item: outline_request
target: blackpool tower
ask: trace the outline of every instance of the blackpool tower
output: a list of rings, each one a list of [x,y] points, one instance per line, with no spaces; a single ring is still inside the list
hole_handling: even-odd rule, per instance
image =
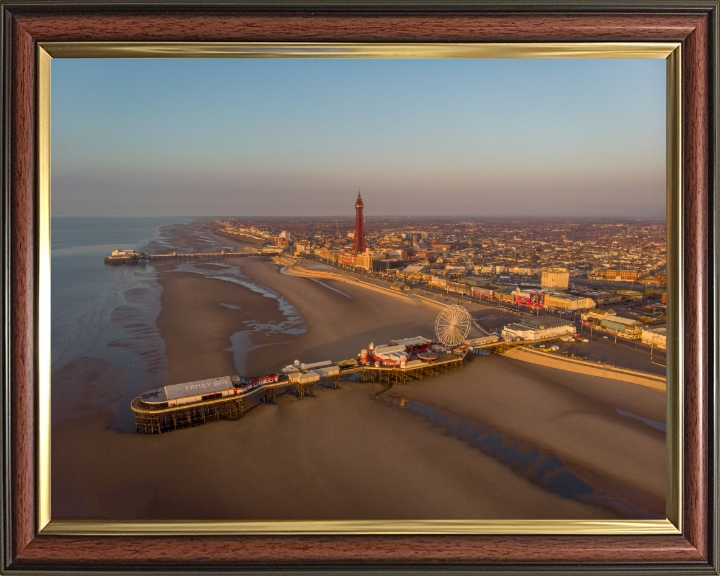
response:
[[[353,252],[358,253],[365,252],[366,248],[363,217],[363,209],[364,205],[359,191],[355,206],[356,210],[356,215],[355,230],[353,240]]]

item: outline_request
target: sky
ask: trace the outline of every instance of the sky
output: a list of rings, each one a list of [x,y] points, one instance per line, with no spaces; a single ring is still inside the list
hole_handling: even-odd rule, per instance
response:
[[[660,59],[628,60],[600,59],[437,59],[431,60],[339,59],[53,59],[51,66],[51,193],[53,215],[112,216],[353,216],[358,189],[362,192],[366,216],[579,217],[665,218],[665,61]]]

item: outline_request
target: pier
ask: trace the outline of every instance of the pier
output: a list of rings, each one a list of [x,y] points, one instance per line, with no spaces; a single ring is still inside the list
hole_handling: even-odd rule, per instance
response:
[[[147,433],[158,433],[205,424],[210,421],[217,421],[221,419],[238,419],[248,410],[262,403],[271,404],[276,404],[277,388],[287,388],[280,393],[293,392],[300,398],[308,395],[317,396],[317,381],[308,383],[293,383],[287,380],[279,382],[268,384],[245,394],[210,400],[184,405],[153,410],[142,406],[139,397],[131,402],[131,407],[135,414],[136,432]],[[335,376],[324,380],[324,384],[337,388],[339,376]]]
[[[317,383],[334,388],[338,388],[340,379],[354,376],[358,382],[377,382],[391,385],[405,383],[439,374],[447,374],[461,369],[467,360],[469,351],[464,351],[463,355],[446,354],[438,361],[408,368],[391,367],[357,366],[343,370],[337,375],[307,383],[291,382],[287,380],[264,385],[248,393],[231,397],[217,398],[180,406],[152,409],[142,406],[139,396],[130,405],[135,414],[136,432],[149,434],[167,432],[178,429],[192,427],[223,419],[238,419],[249,409],[263,403],[275,404],[279,389],[286,388],[279,393],[294,392],[299,399],[309,395],[317,396]]]
[[[448,354],[449,358],[430,363],[425,363],[421,366],[401,368],[395,367],[389,368],[369,366],[360,366],[340,372],[344,375],[354,373],[359,382],[375,382],[391,384],[401,384],[410,382],[415,379],[419,380],[439,374],[447,374],[461,369],[468,358],[468,351],[461,356]]]
[[[137,264],[153,261],[174,261],[204,259],[210,259],[230,257],[240,257],[255,256],[257,252],[228,252],[224,251],[218,252],[198,253],[194,253],[150,254],[128,250],[119,251],[115,250],[110,256],[104,256],[104,263],[112,265]]]

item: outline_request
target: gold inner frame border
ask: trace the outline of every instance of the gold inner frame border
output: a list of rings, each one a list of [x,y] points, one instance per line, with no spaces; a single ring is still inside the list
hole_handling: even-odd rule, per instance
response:
[[[682,292],[682,175],[681,44],[669,42],[495,43],[421,44],[337,43],[125,42],[42,42],[38,44],[37,69],[38,122],[37,126],[38,244],[38,357],[37,410],[38,420],[37,465],[38,532],[44,535],[358,535],[439,535],[460,534],[527,535],[557,534],[600,535],[681,534],[683,408],[682,357],[680,346],[683,341]],[[51,367],[50,362],[50,275],[51,217],[50,162],[51,62],[53,58],[393,58],[420,59],[457,58],[630,58],[637,59],[656,58],[666,59],[666,151],[668,307],[667,386],[667,481],[666,520],[401,520],[341,521],[319,520],[297,521],[111,521],[51,519],[50,404]]]

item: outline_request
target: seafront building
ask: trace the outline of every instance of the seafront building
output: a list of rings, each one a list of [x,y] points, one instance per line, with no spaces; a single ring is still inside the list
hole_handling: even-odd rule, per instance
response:
[[[643,325],[639,321],[614,315],[610,315],[603,319],[602,318],[600,325],[609,332],[618,336],[628,339],[638,339],[642,337]]]
[[[610,309],[606,310],[593,309],[581,314],[581,321],[583,325],[597,330],[602,331],[628,339],[641,339],[644,331],[644,326],[643,322],[629,318],[618,316],[614,310]]]
[[[590,297],[584,296],[577,296],[568,294],[556,293],[550,293],[545,296],[544,303],[544,308],[572,311],[591,309],[595,307],[596,303]]]
[[[535,341],[553,338],[561,337],[575,332],[575,328],[572,322],[564,319],[551,316],[540,316],[533,318],[525,319],[521,322],[508,325],[503,330],[501,335],[506,341],[511,342],[515,340],[524,340]]]
[[[641,337],[642,342],[660,349],[666,349],[666,327],[653,328],[643,329]]]

